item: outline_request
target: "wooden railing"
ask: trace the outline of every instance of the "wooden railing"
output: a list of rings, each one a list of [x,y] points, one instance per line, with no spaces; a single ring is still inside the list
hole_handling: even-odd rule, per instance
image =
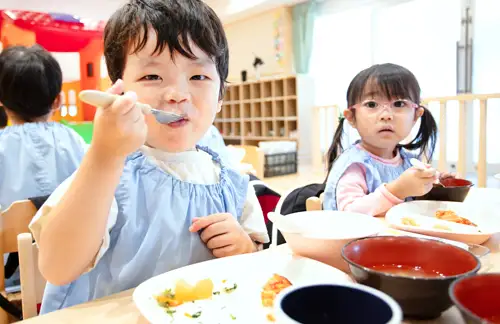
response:
[[[475,101],[479,101],[479,149],[477,167],[478,187],[486,187],[487,177],[486,129],[487,111],[487,107],[489,99],[500,99],[500,94],[463,94],[455,96],[427,98],[422,101],[422,104],[427,105],[431,103],[439,103],[439,145],[438,170],[447,170],[447,133],[446,129],[447,121],[447,103],[455,101],[459,103],[458,114],[458,147],[457,176],[465,177],[467,170],[466,164],[467,158],[467,151],[466,114],[467,104]],[[315,107],[313,113],[313,144],[312,148],[313,156],[313,165],[316,169],[324,166],[323,159],[324,157],[320,145],[322,135],[321,130],[326,128],[329,121],[325,118],[321,118],[321,115],[328,116],[333,112],[334,120],[334,130],[338,125],[338,117],[342,110],[337,105]]]

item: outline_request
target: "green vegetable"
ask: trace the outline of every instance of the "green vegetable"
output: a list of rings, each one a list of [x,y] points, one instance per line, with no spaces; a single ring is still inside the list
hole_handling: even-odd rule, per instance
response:
[[[236,291],[237,286],[236,282],[233,286],[233,287],[228,288],[224,288],[224,289],[226,293],[230,293],[234,291],[235,289]]]

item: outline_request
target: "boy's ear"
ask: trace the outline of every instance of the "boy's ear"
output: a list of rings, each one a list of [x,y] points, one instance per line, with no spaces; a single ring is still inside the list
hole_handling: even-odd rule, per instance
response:
[[[217,109],[216,113],[219,113],[221,111],[222,107],[223,100],[219,100],[217,105]]]
[[[354,116],[353,111],[351,109],[347,109],[343,111],[343,115],[345,118],[353,128],[356,128]]]
[[[62,99],[62,93],[60,93],[56,98],[53,103],[52,106],[52,110],[56,110],[60,109],[61,105],[63,104]]]

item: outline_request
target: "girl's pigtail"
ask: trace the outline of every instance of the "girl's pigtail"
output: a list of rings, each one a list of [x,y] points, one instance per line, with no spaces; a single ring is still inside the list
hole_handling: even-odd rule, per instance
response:
[[[341,154],[343,150],[342,143],[343,127],[345,120],[346,119],[343,116],[339,117],[339,123],[334,135],[332,143],[329,149],[327,154],[328,162],[328,173],[326,177],[325,182],[326,184],[326,180],[327,180],[332,168],[335,161]]]

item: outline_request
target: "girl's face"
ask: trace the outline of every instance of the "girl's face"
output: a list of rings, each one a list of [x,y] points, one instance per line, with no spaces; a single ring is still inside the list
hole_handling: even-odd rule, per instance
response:
[[[368,83],[365,88],[361,97],[361,100],[344,112],[345,119],[357,130],[360,135],[363,147],[372,153],[384,158],[393,158],[396,145],[406,138],[410,133],[417,120],[423,115],[424,109],[412,101],[408,98],[387,98],[380,90]]]

